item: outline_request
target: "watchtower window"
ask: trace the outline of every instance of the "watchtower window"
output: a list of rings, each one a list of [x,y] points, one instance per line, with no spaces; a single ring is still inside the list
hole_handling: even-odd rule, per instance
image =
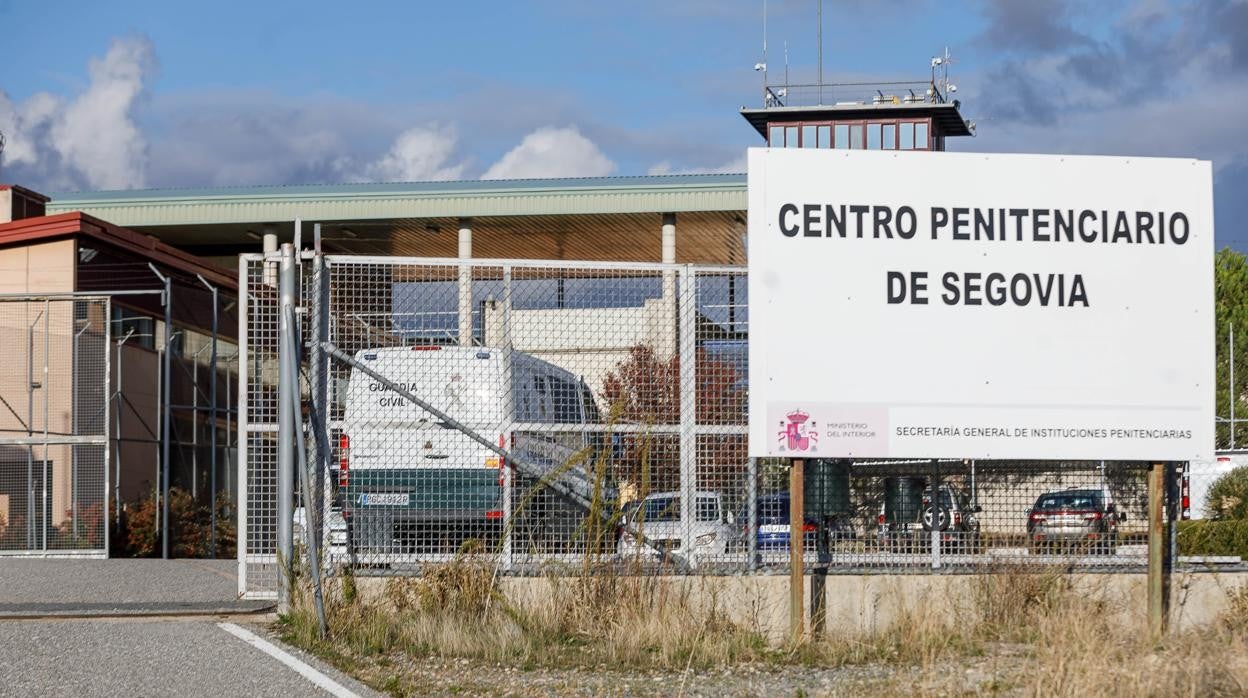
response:
[[[938,136],[933,139],[931,125],[925,120],[872,120],[868,121],[829,122],[806,122],[769,125],[769,147],[892,150],[941,150],[942,139]]]
[[[848,149],[849,145],[849,126],[846,124],[837,124],[834,128],[834,148],[839,149]]]

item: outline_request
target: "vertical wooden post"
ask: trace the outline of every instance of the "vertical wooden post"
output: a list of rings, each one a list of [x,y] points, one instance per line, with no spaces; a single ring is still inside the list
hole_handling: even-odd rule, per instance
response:
[[[1150,636],[1154,642],[1160,641],[1164,633],[1166,624],[1164,595],[1166,591],[1163,576],[1163,557],[1166,545],[1163,515],[1165,491],[1165,477],[1166,465],[1162,463],[1153,463],[1150,468],[1148,478],[1148,551],[1147,596],[1148,615]]]
[[[804,513],[804,459],[794,459],[791,464],[790,479],[790,621],[791,640],[795,644],[800,643],[804,635],[804,562],[803,539]]]

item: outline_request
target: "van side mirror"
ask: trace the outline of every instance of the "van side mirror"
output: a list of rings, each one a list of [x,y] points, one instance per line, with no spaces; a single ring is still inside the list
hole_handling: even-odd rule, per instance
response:
[[[1118,512],[1117,516],[1119,521],[1124,521],[1127,519],[1127,515],[1125,511],[1123,512]]]
[[[725,516],[725,520],[728,525],[735,525],[736,521],[734,514],[731,512],[726,512]]]

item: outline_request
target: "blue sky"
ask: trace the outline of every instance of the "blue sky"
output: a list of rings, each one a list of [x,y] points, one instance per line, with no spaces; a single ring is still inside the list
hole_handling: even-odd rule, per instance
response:
[[[255,2],[0,2],[0,129],[9,138],[0,178],[47,191],[86,189],[417,179],[618,174],[742,170],[744,149],[761,141],[736,111],[759,103],[762,0],[640,0],[623,4],[547,0],[528,2],[391,3]],[[979,136],[950,145],[958,150],[1164,155],[1213,159],[1220,240],[1248,249],[1248,127],[1248,3],[1243,0],[970,1],[824,0],[824,80],[924,79],[930,58],[949,45],[965,114],[979,123]],[[792,82],[812,82],[816,73],[817,0],[769,0],[767,33],[772,81],[782,76],[786,41]]]

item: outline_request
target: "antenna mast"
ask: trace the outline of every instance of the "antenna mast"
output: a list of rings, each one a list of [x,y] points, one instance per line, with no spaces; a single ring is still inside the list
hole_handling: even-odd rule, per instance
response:
[[[823,31],[822,14],[823,0],[818,0],[817,11],[818,37],[818,77],[817,81],[818,85],[818,103],[822,106],[823,70],[823,40],[822,42]]]
[[[763,51],[762,70],[764,98],[766,104],[767,94],[766,96],[767,86],[767,0],[763,0]]]
[[[4,133],[0,130],[0,173],[2,173],[3,161],[3,154],[6,142]]]

